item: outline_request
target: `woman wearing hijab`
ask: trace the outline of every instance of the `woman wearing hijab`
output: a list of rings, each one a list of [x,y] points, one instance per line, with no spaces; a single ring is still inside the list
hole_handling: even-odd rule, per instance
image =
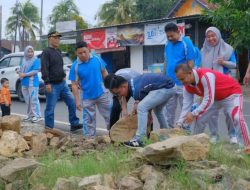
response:
[[[201,50],[201,67],[205,68],[209,68],[218,71],[227,75],[230,75],[230,69],[236,68],[236,59],[233,48],[223,40],[221,36],[221,32],[215,27],[209,27],[206,31],[206,37],[203,46]],[[211,136],[210,140],[212,143],[216,143],[218,139],[218,121],[219,109],[215,109],[217,110],[214,110],[214,114],[208,120],[208,124],[211,132]],[[226,118],[226,123],[227,125],[230,138],[230,143],[236,144],[238,141],[236,136],[236,132],[233,126],[233,120],[232,122],[230,118],[225,112]],[[199,123],[198,123],[196,127],[199,127]]]
[[[20,67],[19,76],[20,80],[21,78],[22,91],[25,101],[28,106],[27,112],[27,116],[24,119],[24,121],[28,121],[37,122],[41,120],[40,104],[38,96],[39,84],[38,71],[39,73],[40,67],[40,63],[38,58],[34,56],[34,50],[32,46],[27,46],[25,49],[24,53],[24,57]]]

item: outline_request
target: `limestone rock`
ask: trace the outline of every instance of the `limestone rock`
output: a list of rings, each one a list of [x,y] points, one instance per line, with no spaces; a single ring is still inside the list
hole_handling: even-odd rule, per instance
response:
[[[132,139],[134,136],[136,132],[137,128],[137,115],[127,115],[129,116],[125,117],[122,118],[113,125],[110,131],[110,136],[112,141],[117,142],[124,142]]]
[[[2,137],[3,131],[4,130],[0,129],[0,137]]]
[[[235,189],[238,190],[244,190],[242,189],[246,190],[250,190],[250,179],[240,179],[236,182]]]
[[[184,159],[188,161],[197,160],[204,160],[207,156],[209,149],[209,137],[205,134],[197,134],[199,135],[189,136],[183,136],[173,137],[161,142],[156,142],[158,143],[151,144],[142,149],[138,150],[138,152],[141,157],[149,162],[154,164],[165,165],[169,164],[169,162],[179,159]]]
[[[60,141],[59,137],[53,137],[50,141],[50,146],[55,147],[57,147]]]
[[[31,141],[34,134],[32,133],[34,132],[28,131],[30,132],[26,132],[23,137],[26,141]]]
[[[20,133],[21,123],[21,118],[19,116],[9,115],[10,116],[6,116],[2,117],[1,124],[1,126],[0,126],[3,131],[8,130],[17,131],[15,132]]]
[[[0,170],[0,178],[4,179],[5,181],[12,182],[12,181],[26,178],[27,176],[28,175],[33,172],[36,167],[40,164],[33,159],[17,158],[16,159],[10,162],[2,168]]]
[[[53,190],[69,190],[76,189],[77,187],[77,183],[74,182],[69,180],[69,179],[62,178],[58,178],[56,182],[55,187],[54,186]]]
[[[116,187],[115,180],[111,174],[104,174],[103,179],[103,185],[112,189],[116,189]]]
[[[42,133],[36,136],[33,136],[31,143],[32,150],[34,155],[40,155],[45,152],[45,151],[47,148],[47,138],[46,134]]]
[[[138,178],[131,176],[127,176],[123,178],[122,178],[120,182],[119,183],[119,189],[122,190],[143,190],[143,184]]]
[[[11,131],[7,130],[8,131],[4,131],[2,136],[0,140],[0,155],[6,156],[9,157],[20,155],[21,155],[23,151],[28,150],[29,150],[29,147],[27,143],[23,138],[23,137],[16,132],[15,131]]]
[[[148,165],[144,165],[142,166],[132,173],[133,176],[133,174],[137,176],[143,183],[144,181],[143,190],[148,190],[157,189],[158,186],[162,183],[164,179],[164,175],[158,171],[152,166]]]
[[[78,184],[78,189],[81,190],[85,190],[91,186],[101,185],[101,180],[102,182],[101,175],[94,175],[92,176],[86,177],[81,180]]]
[[[33,186],[31,190],[50,190],[50,189],[46,187],[42,184],[38,184],[34,186],[34,188]]]
[[[86,189],[89,190],[115,190],[111,188],[106,186],[101,185],[97,185],[95,186],[91,186]]]
[[[217,182],[221,181],[225,173],[226,169],[226,167],[222,165],[223,166],[213,168],[211,169],[196,169],[188,171],[190,172],[192,177],[194,178],[198,178],[202,180],[208,180],[213,182]]]
[[[95,144],[99,144],[104,143],[105,144],[109,144],[111,141],[110,137],[106,135],[102,135],[104,136],[97,136],[95,139]]]
[[[26,190],[27,188],[27,183],[26,185],[24,180],[17,180],[13,182],[8,184],[5,186],[5,190]]]
[[[150,139],[152,142],[156,142],[165,140],[169,138],[178,136],[182,136],[186,134],[184,130],[180,128],[170,128],[168,129],[159,129],[155,131],[152,131],[150,134]]]

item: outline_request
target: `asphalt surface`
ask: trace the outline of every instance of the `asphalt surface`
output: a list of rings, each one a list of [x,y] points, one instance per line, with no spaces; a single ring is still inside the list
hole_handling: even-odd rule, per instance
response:
[[[55,109],[55,128],[56,128],[69,132],[70,126],[69,128],[68,117],[68,112],[67,107],[63,101],[58,101],[58,102]],[[21,116],[25,116],[27,108],[26,109],[26,105],[24,102],[20,102],[14,95],[12,98],[12,100],[11,113],[16,114]],[[219,117],[219,131],[220,135],[223,139],[227,139],[228,138],[227,134],[227,130],[225,122],[225,117],[221,110]],[[105,123],[99,112],[97,110],[97,122],[98,134],[100,134],[107,133]],[[250,98],[245,98],[244,101],[244,117],[249,127],[250,125]],[[41,98],[40,101],[41,105],[42,117],[44,117],[45,102],[45,98]],[[154,129],[160,128],[157,120],[155,116],[154,119]],[[82,122],[82,116],[81,112],[77,111],[77,115],[80,119]],[[128,109],[130,110],[132,106],[133,102],[134,101],[130,101],[129,104]],[[181,110],[177,109],[177,113]],[[45,121],[41,121],[38,123],[42,123]],[[81,130],[76,133],[81,133]]]

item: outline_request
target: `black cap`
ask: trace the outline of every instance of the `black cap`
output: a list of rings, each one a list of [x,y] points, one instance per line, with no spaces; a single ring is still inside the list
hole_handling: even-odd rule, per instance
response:
[[[61,37],[63,36],[58,32],[56,31],[51,31],[53,32],[48,33],[48,38],[53,37],[58,37],[56,36]]]

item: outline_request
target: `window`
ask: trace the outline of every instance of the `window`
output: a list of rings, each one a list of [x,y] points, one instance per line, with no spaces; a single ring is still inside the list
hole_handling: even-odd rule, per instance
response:
[[[10,58],[7,58],[3,60],[0,62],[0,69],[3,68],[4,68],[8,67],[10,60]]]
[[[15,67],[20,65],[21,61],[21,57],[12,57],[10,61],[9,67]]]

